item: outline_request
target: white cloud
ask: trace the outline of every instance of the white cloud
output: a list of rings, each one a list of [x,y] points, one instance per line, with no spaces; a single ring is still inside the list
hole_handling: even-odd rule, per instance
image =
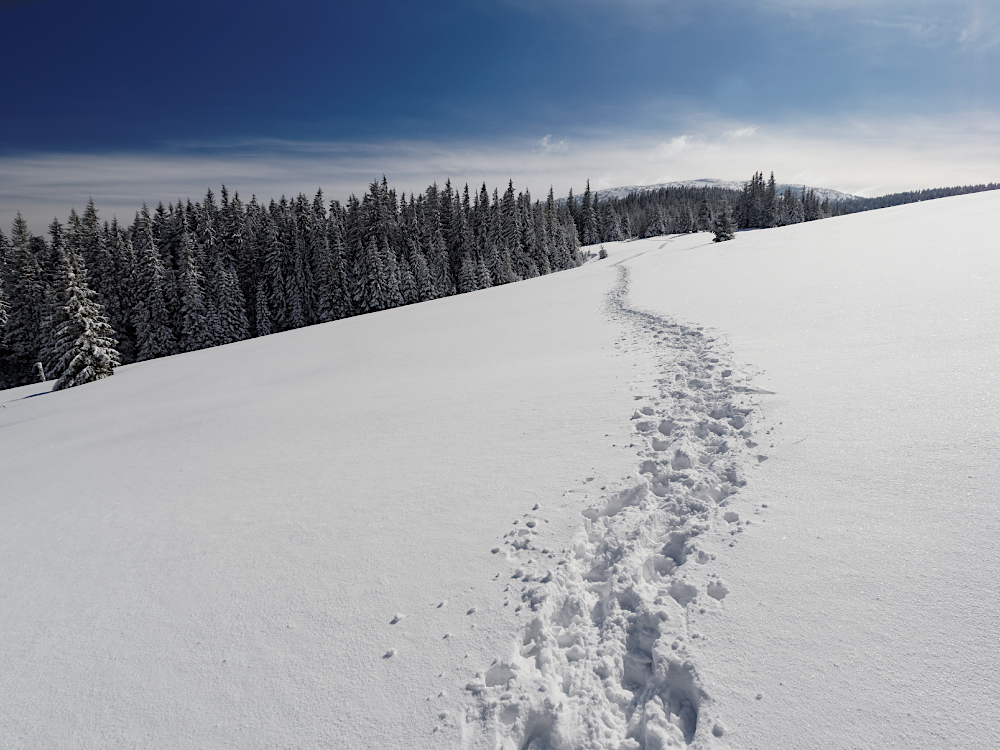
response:
[[[344,200],[384,174],[400,192],[419,192],[433,181],[504,187],[510,178],[519,190],[530,187],[535,198],[543,198],[551,184],[561,196],[572,186],[578,192],[589,177],[593,186],[608,187],[711,177],[745,181],[756,171],[775,172],[776,178],[871,195],[921,188],[1000,181],[1000,114],[968,112],[937,118],[909,117],[811,120],[761,127],[752,138],[733,138],[726,135],[746,125],[694,115],[676,131],[682,134],[664,141],[662,132],[615,132],[574,135],[572,151],[543,151],[535,138],[496,144],[403,141],[380,143],[265,142],[236,144],[228,148],[191,147],[168,154],[42,154],[0,157],[0,227],[7,233],[16,211],[23,211],[35,233],[42,233],[55,215],[64,221],[71,207],[81,210],[92,195],[104,219],[116,215],[128,222],[141,204],[200,198],[223,183],[246,199],[254,192],[261,201],[302,192],[312,195],[321,185],[327,197]]]
[[[738,139],[752,136],[757,132],[758,126],[755,125],[727,131],[723,134],[730,138]]]
[[[547,154],[552,153],[566,153],[569,149],[568,141],[564,139],[554,142],[553,143],[551,134],[548,134],[543,137],[539,143],[542,152]]]
[[[691,148],[694,144],[694,140],[691,135],[685,134],[675,137],[667,142],[660,144],[656,152],[659,157],[671,157]]]

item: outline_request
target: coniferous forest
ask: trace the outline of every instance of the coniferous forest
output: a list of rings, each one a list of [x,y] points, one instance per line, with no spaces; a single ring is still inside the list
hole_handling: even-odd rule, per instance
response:
[[[476,193],[432,186],[419,196],[399,197],[383,180],[372,184],[362,198],[327,203],[321,193],[262,204],[253,199],[246,203],[222,190],[217,200],[210,190],[201,202],[181,201],[150,210],[144,205],[130,225],[101,220],[92,200],[81,214],[71,212],[65,224],[53,220],[46,237],[33,235],[19,215],[8,238],[0,234],[2,254],[0,296],[0,387],[10,387],[46,378],[57,380],[57,389],[109,375],[113,366],[189,351],[512,282],[574,267],[582,263],[578,233],[571,213],[550,194],[545,202],[533,201],[529,193],[487,191],[485,185]]]
[[[741,191],[718,188],[666,188],[598,202],[588,185],[582,196],[556,200],[551,188],[545,201],[533,201],[528,190],[516,193],[511,181],[505,192],[430,186],[421,195],[400,196],[385,181],[372,183],[362,198],[326,202],[320,190],[314,197],[246,202],[222,189],[218,198],[209,191],[201,202],[182,201],[139,210],[130,225],[101,219],[92,200],[80,214],[72,210],[65,223],[53,220],[45,236],[33,235],[19,214],[8,238],[0,232],[0,389],[53,378],[57,390],[111,375],[114,366],[180,353],[513,282],[578,266],[585,260],[579,247],[634,238],[704,231],[731,238],[730,218],[739,229],[775,227],[892,205],[1000,187],[993,184],[821,203],[812,190],[777,192],[774,179],[757,172]]]

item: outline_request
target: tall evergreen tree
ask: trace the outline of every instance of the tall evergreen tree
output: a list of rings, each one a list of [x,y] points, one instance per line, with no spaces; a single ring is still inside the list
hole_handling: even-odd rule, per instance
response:
[[[433,299],[437,296],[436,288],[426,260],[421,249],[418,238],[419,234],[418,230],[414,228],[407,244],[407,260],[414,279],[415,287],[419,301],[425,301]]]
[[[137,266],[136,295],[134,313],[138,362],[168,355],[177,352],[177,342],[171,327],[165,292],[165,271],[159,251],[154,241],[152,222],[147,206],[143,205],[142,209],[136,216],[132,234]]]
[[[711,210],[708,199],[707,191],[703,189],[699,205],[698,214],[696,220],[696,230],[700,232],[705,231],[710,231],[713,227],[713,219]]]
[[[764,205],[764,227],[774,227],[778,225],[778,205],[777,188],[773,170],[769,178],[765,194]]]
[[[31,248],[31,237],[26,223],[19,212],[13,223],[7,258],[7,288],[9,309],[6,333],[6,349],[5,366],[8,382],[18,385],[31,382],[31,374],[42,347],[42,324],[44,312],[45,294],[41,265],[38,258]]]
[[[589,178],[586,182],[586,186],[581,208],[581,230],[580,228],[581,241],[583,245],[592,245],[599,244],[601,240],[598,225],[596,207],[596,196],[590,192]]]
[[[52,390],[59,390],[95,381],[112,375],[119,361],[114,332],[95,300],[96,295],[87,285],[86,272],[81,255],[74,247],[66,250],[66,260],[62,268],[63,277],[58,295],[58,303],[51,320],[52,328],[54,361],[48,375],[57,378]]]
[[[374,234],[366,244],[363,252],[359,254],[355,261],[354,276],[355,286],[353,296],[353,301],[356,309],[365,313],[387,309],[387,294],[386,289],[388,276],[383,254]]]

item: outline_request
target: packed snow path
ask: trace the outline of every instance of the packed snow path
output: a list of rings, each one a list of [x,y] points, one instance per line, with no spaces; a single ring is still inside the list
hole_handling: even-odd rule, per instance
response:
[[[506,749],[648,750],[671,747],[707,747],[726,730],[714,716],[711,698],[697,672],[702,643],[701,623],[718,615],[729,589],[715,571],[716,551],[744,528],[738,494],[748,467],[767,459],[756,452],[750,426],[755,410],[755,391],[714,336],[628,306],[628,267],[618,264],[618,281],[608,297],[607,312],[626,331],[618,346],[653,350],[659,376],[635,396],[631,417],[638,454],[634,474],[600,487],[598,505],[584,508],[585,526],[569,546],[553,551],[535,542],[537,513],[515,520],[501,550],[511,562],[508,589],[512,600],[531,613],[510,657],[497,660],[466,687],[478,697],[479,720],[496,728],[499,745]]]

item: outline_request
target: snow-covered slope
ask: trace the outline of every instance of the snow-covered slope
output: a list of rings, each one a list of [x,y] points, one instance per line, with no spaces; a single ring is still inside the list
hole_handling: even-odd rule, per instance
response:
[[[1000,621],[991,588],[1000,573],[993,506],[1000,435],[992,419],[998,351],[1000,261],[991,234],[1000,196],[988,192],[752,233],[715,246],[705,234],[608,244],[610,258],[532,281],[128,367],[107,380],[54,394],[41,385],[0,393],[0,689],[1,747],[594,748],[991,748],[1000,726],[993,704],[1000,667],[993,643]]]
[[[770,458],[744,490],[755,524],[732,555],[720,556],[718,571],[730,588],[726,616],[704,627],[709,638],[700,667],[734,748],[990,748],[1000,734],[1000,717],[992,706],[1000,685],[1000,655],[994,643],[1000,628],[1000,606],[993,594],[1000,572],[996,501],[999,483],[1000,430],[993,415],[1000,383],[1000,257],[994,218],[1000,211],[998,194],[947,198],[775,230],[738,233],[735,241],[716,246],[693,239],[668,244],[634,260],[633,300],[640,306],[725,331],[727,343],[756,371],[755,384],[776,394],[765,398],[757,441]]]
[[[733,181],[706,178],[701,179],[663,183],[648,185],[636,185],[602,189],[595,191],[599,201],[614,198],[622,198],[633,193],[651,192],[663,188],[693,187],[698,188],[718,188],[730,190],[742,190],[745,182]],[[856,196],[832,189],[804,186],[800,184],[787,184],[783,183],[777,185],[777,190],[780,194],[789,188],[797,195],[801,195],[804,190],[813,190],[820,200],[828,199],[832,202],[854,199]]]

